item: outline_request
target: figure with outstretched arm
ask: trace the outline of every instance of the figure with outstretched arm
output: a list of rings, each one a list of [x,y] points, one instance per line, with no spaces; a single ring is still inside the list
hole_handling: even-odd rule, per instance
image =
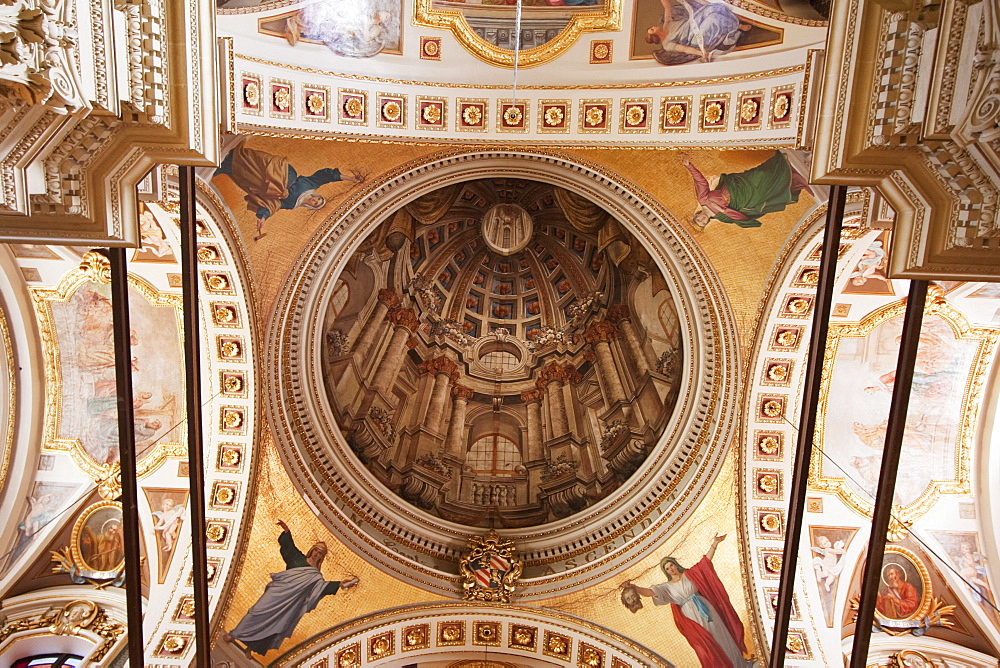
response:
[[[670,605],[676,626],[694,650],[703,668],[749,668],[754,662],[745,658],[744,628],[712,563],[718,544],[726,538],[725,534],[715,536],[711,546],[701,560],[689,568],[682,567],[674,557],[668,556],[661,561],[660,566],[667,578],[666,582],[646,588],[627,582],[622,586],[632,586],[640,596],[651,598],[655,605]]]
[[[258,240],[266,234],[262,231],[265,221],[279,210],[300,207],[316,210],[322,209],[326,204],[326,198],[317,192],[319,187],[329,183],[347,180],[356,183],[364,183],[364,176],[356,172],[345,178],[337,168],[323,168],[308,176],[300,175],[288,162],[287,158],[239,145],[227,154],[212,176],[227,175],[244,192],[248,210],[255,214],[257,221],[257,233],[253,240]]]
[[[691,174],[699,207],[694,214],[693,223],[701,230],[713,219],[746,228],[762,226],[759,218],[769,213],[782,211],[790,204],[797,202],[801,191],[813,192],[804,176],[792,168],[786,156],[779,151],[762,164],[739,173],[719,175],[718,183],[713,185],[691,161],[687,154],[681,154],[680,159],[682,164]]]
[[[271,574],[271,579],[260,598],[247,612],[237,626],[223,636],[223,640],[230,643],[238,641],[244,645],[248,659],[252,653],[263,654],[279,647],[284,640],[291,636],[299,620],[308,612],[314,609],[322,598],[358,585],[358,578],[352,577],[342,581],[325,581],[320,569],[327,552],[327,545],[322,541],[314,543],[304,555],[295,544],[289,528],[281,519],[276,524],[283,530],[277,540],[287,570]]]

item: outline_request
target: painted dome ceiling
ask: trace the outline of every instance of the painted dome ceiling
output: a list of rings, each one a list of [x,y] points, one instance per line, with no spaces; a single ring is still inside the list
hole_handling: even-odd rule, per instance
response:
[[[379,482],[425,512],[467,526],[526,527],[564,518],[602,499],[628,479],[655,446],[672,414],[680,385],[681,338],[674,301],[645,249],[599,206],[562,188],[523,179],[498,178],[469,181],[435,190],[392,213],[359,247],[341,274],[328,307],[324,382],[339,426],[355,454]]]

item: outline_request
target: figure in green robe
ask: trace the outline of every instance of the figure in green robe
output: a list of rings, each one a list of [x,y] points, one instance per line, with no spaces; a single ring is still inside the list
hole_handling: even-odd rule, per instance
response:
[[[801,190],[813,194],[806,178],[790,166],[787,156],[777,151],[773,156],[760,165],[740,173],[720,175],[717,185],[711,185],[704,175],[692,164],[686,155],[681,155],[681,161],[691,174],[694,181],[695,193],[700,206],[694,215],[693,222],[699,228],[703,228],[713,219],[747,228],[762,226],[759,218],[767,214],[784,210],[788,205],[797,202]]]

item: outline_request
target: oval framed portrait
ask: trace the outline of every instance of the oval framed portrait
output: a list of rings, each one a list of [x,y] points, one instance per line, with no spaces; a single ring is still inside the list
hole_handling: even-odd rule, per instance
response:
[[[876,605],[877,615],[882,619],[902,621],[922,618],[929,610],[932,600],[932,588],[929,573],[921,560],[912,552],[899,546],[891,545],[886,548],[883,559]]]
[[[124,545],[122,509],[119,503],[111,501],[102,501],[90,506],[83,511],[74,526],[71,547],[71,554],[78,569],[83,572],[96,573],[113,573],[124,569]]]

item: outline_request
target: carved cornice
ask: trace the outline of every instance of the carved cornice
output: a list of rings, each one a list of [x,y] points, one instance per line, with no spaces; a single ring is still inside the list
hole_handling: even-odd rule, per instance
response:
[[[214,104],[205,104],[216,92],[214,18],[213,7],[204,3],[152,3],[136,0],[85,3],[78,0],[7,0],[0,3],[0,183],[0,240],[136,246],[139,239],[135,184],[157,163],[212,165],[218,161],[218,113]],[[116,10],[124,14],[124,50],[110,48]]]
[[[995,2],[949,0],[929,8],[917,1],[851,0],[836,4],[831,19],[824,82],[816,108],[820,111],[814,139],[813,182],[877,186],[896,213],[890,269],[893,276],[912,278],[949,278],[959,280],[996,280],[1000,273],[1000,227],[995,216],[1000,183],[1000,29]],[[934,28],[937,33],[937,48],[925,48],[925,33]]]

